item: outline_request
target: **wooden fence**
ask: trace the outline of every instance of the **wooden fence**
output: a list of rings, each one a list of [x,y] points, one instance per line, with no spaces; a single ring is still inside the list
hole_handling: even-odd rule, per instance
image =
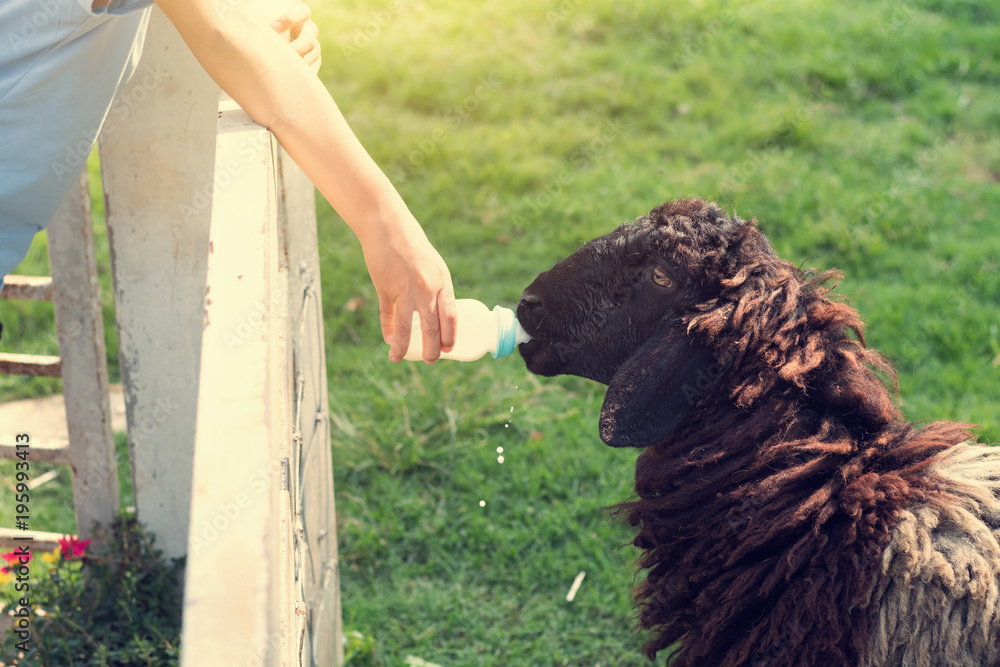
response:
[[[136,512],[168,557],[186,555],[182,651],[183,667],[262,665],[341,665],[343,658],[336,533],[314,189],[274,140],[210,82],[167,19],[154,7],[141,61],[102,131],[99,142]],[[119,507],[88,194],[84,181],[63,207],[50,233],[51,282],[13,279],[4,294],[55,297],[61,359],[35,360],[63,378],[71,442],[53,445],[53,460],[72,464],[79,533],[86,536],[93,518],[106,523]],[[73,238],[72,256],[61,254],[61,238]],[[23,359],[0,359],[9,371]]]

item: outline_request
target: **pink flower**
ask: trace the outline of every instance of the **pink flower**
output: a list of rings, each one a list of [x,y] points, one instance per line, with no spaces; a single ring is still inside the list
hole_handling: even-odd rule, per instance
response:
[[[16,552],[12,552],[1,554],[0,555],[7,563],[12,565],[16,564],[20,564],[20,560],[25,554],[20,553]],[[29,563],[33,555],[30,551],[27,555],[28,558]]]
[[[76,558],[84,555],[91,541],[90,539],[84,540],[80,540],[75,536],[67,536],[58,540],[60,551],[63,557],[69,559]]]
[[[32,558],[33,554],[32,552],[25,554],[14,551],[8,553],[0,554],[0,558],[2,558],[11,566],[20,565],[22,564],[20,559],[26,554],[28,558],[27,560],[29,563]],[[5,567],[0,568],[0,573],[7,574],[11,572],[10,567],[5,566]]]

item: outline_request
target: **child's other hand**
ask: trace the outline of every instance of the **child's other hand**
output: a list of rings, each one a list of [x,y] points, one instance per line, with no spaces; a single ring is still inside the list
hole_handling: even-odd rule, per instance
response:
[[[318,39],[318,27],[311,19],[311,11],[308,5],[300,2],[292,5],[281,15],[270,24],[278,34],[288,32],[291,46],[300,56],[313,73],[317,73],[321,64],[321,48]]]

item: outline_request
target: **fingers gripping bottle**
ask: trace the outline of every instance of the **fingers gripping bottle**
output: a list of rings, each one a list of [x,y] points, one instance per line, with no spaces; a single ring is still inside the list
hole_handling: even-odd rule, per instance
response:
[[[489,352],[496,358],[510,355],[519,344],[529,341],[530,337],[521,326],[512,310],[498,305],[491,311],[481,302],[471,299],[456,299],[457,318],[456,343],[452,351],[440,354],[440,358],[462,361],[472,361],[480,358]],[[419,315],[414,313],[409,347],[403,359],[413,361],[422,360],[422,335]]]

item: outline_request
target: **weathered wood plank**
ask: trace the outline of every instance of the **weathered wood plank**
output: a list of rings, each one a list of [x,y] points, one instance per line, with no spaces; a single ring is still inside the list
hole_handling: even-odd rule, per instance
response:
[[[21,354],[9,353],[0,353],[0,374],[20,375],[38,377],[61,377],[62,359],[57,356]]]
[[[4,279],[4,285],[0,293],[0,299],[39,301],[52,301],[52,278],[47,276],[36,276],[6,275]]]
[[[191,479],[203,317],[200,307],[204,297],[214,157],[218,87],[212,82],[163,13],[155,5],[151,10],[142,58],[120,98],[134,101],[127,114],[115,114],[99,138],[124,389],[137,514],[148,530],[154,532],[166,558],[185,554],[190,516]]]
[[[19,530],[12,528],[0,528],[0,549],[7,550],[30,544],[32,552],[50,551],[58,546],[58,540],[67,536],[57,533],[29,530]]]
[[[70,464],[69,445],[69,440],[59,440],[41,441],[31,440],[29,451],[29,461],[56,464]],[[19,452],[23,452],[24,448],[17,448],[17,441],[0,438],[0,459],[16,459]]]
[[[53,286],[53,301],[60,353],[63,359],[61,371],[69,442],[69,463],[73,471],[73,493],[79,536],[100,541],[109,537],[109,531],[94,531],[94,522],[109,529],[120,508],[119,484],[109,395],[103,320],[98,279],[88,180],[85,171],[75,187],[71,190],[48,228],[48,246]]]

